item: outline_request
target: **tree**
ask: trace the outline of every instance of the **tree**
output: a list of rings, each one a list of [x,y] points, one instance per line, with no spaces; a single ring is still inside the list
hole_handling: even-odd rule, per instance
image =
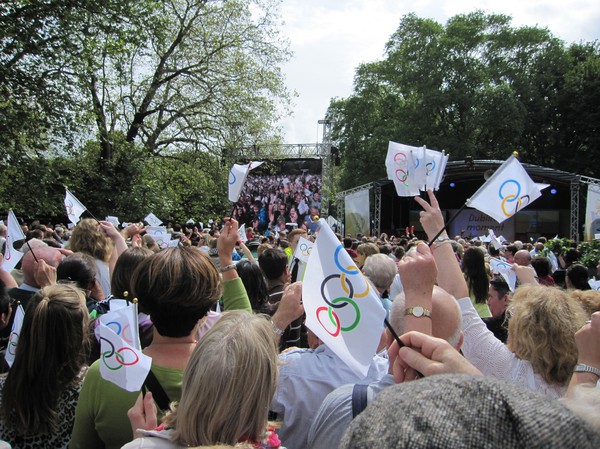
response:
[[[600,155],[600,44],[597,42],[585,44],[574,44],[569,49],[569,67],[565,75],[564,83],[560,92],[557,108],[557,151],[553,152],[551,163],[556,167],[598,178],[600,174],[600,168],[595,164],[590,162],[598,159]]]
[[[157,175],[179,182],[188,177],[178,164],[202,164],[206,172],[192,172],[198,185],[216,193],[214,176],[225,149],[251,148],[280,140],[275,123],[279,113],[286,111],[289,98],[279,66],[289,55],[286,40],[281,38],[277,29],[278,0],[46,0],[10,0],[0,5],[0,127],[6,131],[0,136],[1,168],[7,168],[17,162],[40,163],[43,159],[72,169],[70,176],[63,171],[51,175],[60,186],[67,181],[84,189],[84,198],[99,211],[123,207],[129,214],[137,209],[114,190],[118,187],[159,208],[174,203],[152,188]],[[184,206],[201,213],[204,205],[216,206],[212,198],[207,201]],[[2,199],[13,201],[12,183],[8,183]],[[132,180],[146,183],[143,187],[130,184]],[[94,183],[94,191],[85,190],[90,181]],[[38,213],[37,205],[30,213]]]
[[[8,0],[0,4],[0,125],[4,132],[0,137],[0,150],[5,154],[12,152],[32,154],[59,147],[65,148],[71,143],[73,134],[80,130],[76,118],[86,112],[85,106],[79,102],[77,79],[75,68],[82,55],[82,49],[79,42],[81,36],[93,33],[110,36],[112,41],[137,39],[138,34],[134,32],[126,33],[133,28],[143,28],[145,15],[141,14],[140,2],[129,0],[47,0]]]
[[[87,57],[84,61],[82,83],[90,99],[104,159],[110,159],[112,151],[111,135],[118,130],[126,134],[126,142],[139,143],[150,155],[162,155],[190,149],[209,151],[217,155],[226,144],[233,125],[254,139],[277,140],[272,131],[274,122],[277,118],[278,100],[286,101],[287,97],[279,67],[288,54],[274,27],[273,1],[241,1],[173,0],[156,4],[152,12],[157,18],[155,26],[145,32],[145,41],[116,48],[106,45],[102,38],[84,39],[81,44],[87,49]]]
[[[518,150],[527,162],[553,166],[562,145],[559,130],[563,127],[564,115],[558,108],[568,79],[566,75],[574,64],[565,45],[546,29],[531,27],[512,28],[510,16],[477,12],[452,17],[444,26],[430,19],[417,18],[413,13],[403,17],[397,30],[388,41],[384,60],[360,65],[356,71],[354,92],[349,98],[332,100],[328,114],[335,119],[334,137],[338,139],[343,158],[342,189],[358,185],[386,176],[383,163],[389,140],[447,151],[454,160],[467,156],[504,159],[514,150]],[[596,87],[590,80],[586,84],[588,89]]]

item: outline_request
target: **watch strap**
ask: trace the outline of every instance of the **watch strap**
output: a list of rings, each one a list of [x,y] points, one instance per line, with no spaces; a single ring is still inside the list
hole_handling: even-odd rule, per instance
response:
[[[580,363],[575,366],[574,371],[575,372],[588,372],[594,374],[600,378],[600,369],[598,368],[593,367],[589,365],[581,363]]]
[[[427,317],[431,318],[431,311],[421,306],[413,306],[415,307],[410,307],[405,309],[405,315],[410,315],[414,316],[418,318],[423,317]]]

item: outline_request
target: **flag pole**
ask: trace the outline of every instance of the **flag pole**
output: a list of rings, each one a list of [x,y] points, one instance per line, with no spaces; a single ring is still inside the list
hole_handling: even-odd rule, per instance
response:
[[[28,240],[26,240],[26,243],[29,249],[33,256],[36,263],[40,263],[39,262],[31,246],[30,245]]]
[[[100,223],[98,219],[86,208],[85,211],[89,213],[92,218],[100,225]]]
[[[457,212],[449,219],[445,225],[431,240],[428,244],[430,248],[436,240],[443,232],[447,230],[449,226],[457,217],[467,206],[467,205],[466,201]]]
[[[384,323],[385,325],[392,335],[394,339],[397,343],[399,349],[405,346],[402,342],[397,334],[389,322],[387,318],[384,318]],[[415,370],[419,378],[424,378],[423,374],[418,371]]]
[[[391,325],[387,318],[384,318],[384,323],[386,327],[390,332],[400,348],[404,346],[405,346],[402,342],[397,334]]]

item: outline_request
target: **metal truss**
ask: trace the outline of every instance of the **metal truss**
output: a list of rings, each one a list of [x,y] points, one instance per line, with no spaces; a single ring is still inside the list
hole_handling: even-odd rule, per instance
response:
[[[381,217],[382,191],[380,183],[374,183],[374,217],[373,230],[376,236],[379,236],[381,232]]]
[[[575,179],[571,181],[570,192],[571,203],[570,212],[570,239],[576,242],[579,242],[579,200],[580,184],[579,180]]]

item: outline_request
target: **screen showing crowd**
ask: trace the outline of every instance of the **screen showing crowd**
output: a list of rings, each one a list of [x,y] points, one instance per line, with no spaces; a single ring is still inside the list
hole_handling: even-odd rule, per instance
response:
[[[238,221],[262,233],[269,229],[275,232],[292,229],[297,227],[308,230],[317,226],[313,218],[320,215],[321,204],[322,170],[322,164],[320,159],[291,159],[279,161],[268,161],[250,173],[241,194],[233,215]]]

